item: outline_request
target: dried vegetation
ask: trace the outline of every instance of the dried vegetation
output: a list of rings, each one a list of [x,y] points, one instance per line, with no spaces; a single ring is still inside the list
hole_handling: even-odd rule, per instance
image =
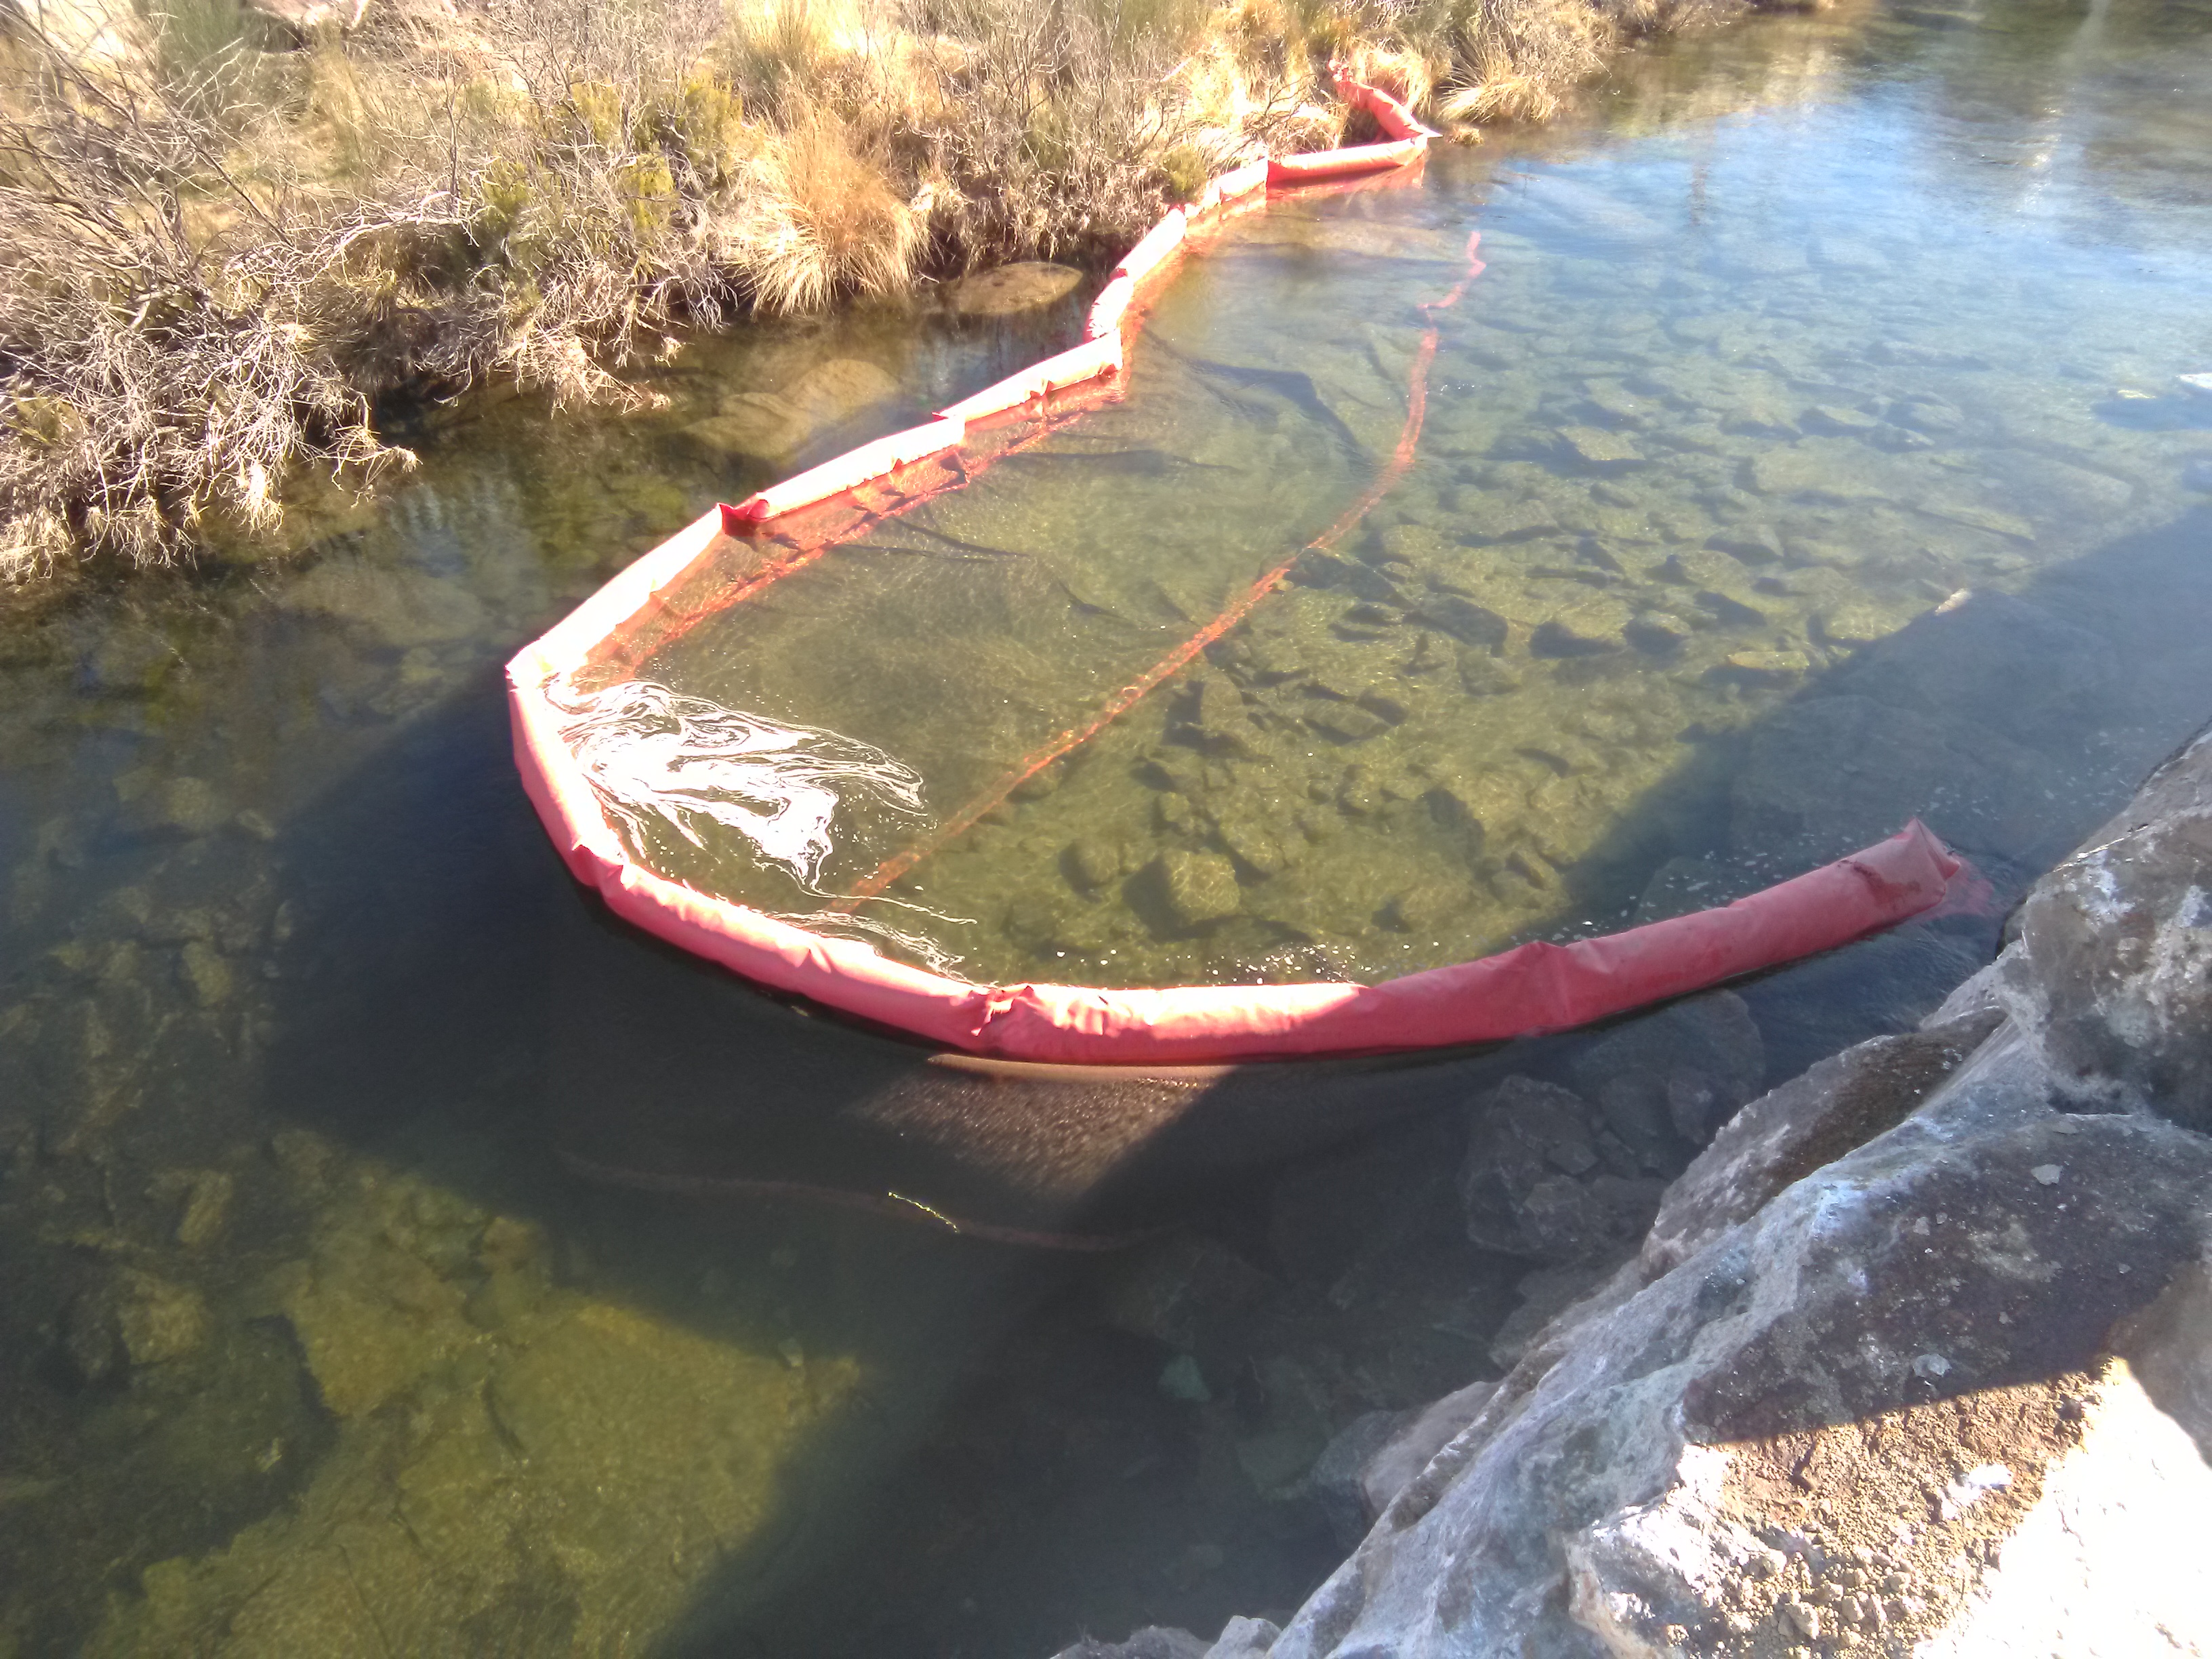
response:
[[[1338,141],[1324,70],[1334,60],[1453,121],[1541,118],[1620,36],[1668,23],[1669,0],[775,0],[729,11],[721,0],[380,0],[334,13],[284,0],[286,21],[225,0],[139,0],[148,9],[46,11],[35,0],[0,0],[0,576],[20,580],[90,553],[145,566],[176,559],[219,525],[252,533],[276,522],[286,470],[307,463],[356,484],[412,459],[379,439],[373,413],[386,395],[444,396],[495,375],[550,391],[555,403],[642,401],[622,374],[641,355],[672,351],[678,331],[821,306],[1007,258],[1097,258],[1239,158]]]

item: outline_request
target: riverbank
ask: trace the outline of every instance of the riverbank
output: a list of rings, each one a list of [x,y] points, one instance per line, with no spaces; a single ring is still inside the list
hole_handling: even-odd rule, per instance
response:
[[[550,393],[554,404],[650,403],[628,372],[675,352],[684,331],[911,290],[983,266],[1036,257],[1097,264],[1214,174],[1261,153],[1304,152],[1364,136],[1333,94],[1332,63],[1389,88],[1446,127],[1548,118],[1622,41],[1749,8],[1742,0],[1547,0],[1331,9],[1262,0],[1144,7],[983,0],[920,14],[834,0],[793,0],[732,16],[693,0],[534,8],[401,0],[353,11],[201,4],[144,15],[82,8],[0,34],[10,92],[0,112],[0,579],[23,580],[95,556],[143,567],[187,557],[210,538],[252,540],[278,527],[291,481],[319,471],[356,488],[415,463],[379,410],[499,382]]]

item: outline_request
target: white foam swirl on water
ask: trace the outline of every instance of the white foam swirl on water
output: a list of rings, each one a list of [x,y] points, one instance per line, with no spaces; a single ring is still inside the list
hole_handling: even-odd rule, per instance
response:
[[[560,732],[599,800],[634,845],[643,846],[649,824],[657,821],[702,849],[704,823],[734,831],[811,894],[822,895],[821,868],[836,847],[831,832],[841,807],[909,820],[927,818],[922,779],[912,768],[873,746],[834,732],[781,722],[678,693],[657,683],[631,679],[556,704],[571,718]],[[817,933],[873,935],[946,970],[959,958],[933,941],[866,916],[836,915],[779,916]],[[899,901],[884,901],[949,922],[965,921]]]

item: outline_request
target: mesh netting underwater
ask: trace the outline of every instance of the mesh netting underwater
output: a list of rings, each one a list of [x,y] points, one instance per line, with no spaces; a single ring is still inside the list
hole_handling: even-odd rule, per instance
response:
[[[510,665],[519,760],[536,803],[577,875],[647,929],[761,982],[956,1048],[1029,1060],[1124,1064],[1389,1050],[1477,1042],[1574,1025],[1838,945],[1942,903],[1960,863],[1917,823],[1877,848],[1727,907],[1601,938],[1483,954],[1556,918],[1559,902],[1485,848],[1485,764],[1467,711],[1506,646],[1506,620],[1443,579],[1407,609],[1362,526],[1414,462],[1442,331],[1481,270],[1472,238],[1415,226],[1361,241],[1376,282],[1305,325],[1285,366],[1278,304],[1322,277],[1296,256],[1329,241],[1328,220],[1272,214],[1221,238],[1229,215],[1338,175],[1404,179],[1426,136],[1392,100],[1350,87],[1391,141],[1228,174],[1141,241],[1099,295],[1085,343],[902,432],[707,517],[634,565]],[[1158,284],[1180,250],[1204,244],[1207,280]],[[1378,670],[1370,647],[1412,618],[1413,653]],[[1141,353],[1127,349],[1140,294],[1148,304]],[[1447,681],[1466,697],[1416,695]]]

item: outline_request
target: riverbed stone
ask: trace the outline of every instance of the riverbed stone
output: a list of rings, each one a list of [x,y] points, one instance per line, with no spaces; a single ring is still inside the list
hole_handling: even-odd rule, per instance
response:
[[[1601,428],[1579,425],[1561,428],[1556,437],[1564,455],[1584,467],[1614,473],[1642,464],[1645,458],[1632,441],[1622,434]]]
[[[1419,602],[1418,616],[1462,643],[1495,653],[1505,645],[1510,626],[1503,616],[1462,594],[1442,590],[1425,595]]]
[[[416,570],[373,564],[369,561],[334,555],[325,558],[276,590],[276,603],[286,610],[325,617],[358,629],[379,643],[400,650],[418,645],[448,643],[476,636],[485,629],[486,613],[483,603],[462,583]]]
[[[1965,414],[1957,405],[1931,394],[1922,393],[1908,397],[1889,406],[1888,418],[1896,424],[1929,434],[1944,434],[1957,432],[1967,423]]]
[[[1485,501],[1480,510],[1466,515],[1461,527],[1462,533],[1470,543],[1483,544],[1513,542],[1554,533],[1559,527],[1555,509],[1540,499],[1507,500],[1492,497]]]
[[[1108,1326],[1184,1352],[1196,1352],[1226,1325],[1253,1309],[1273,1288],[1270,1277],[1225,1245],[1193,1231],[1181,1231],[1127,1253],[1105,1266],[1095,1282],[1099,1318]]]
[[[1715,677],[1735,684],[1762,689],[1785,689],[1802,679],[1811,668],[1811,660],[1804,652],[1794,650],[1747,650],[1730,653],[1713,672]]]
[[[946,299],[954,312],[969,317],[1000,317],[1042,309],[1067,297],[1082,283],[1082,273],[1074,268],[1043,261],[1022,261],[1002,265],[967,276],[948,287]]]
[[[1824,608],[1811,617],[1814,632],[1824,643],[1838,649],[1855,649],[1872,643],[1896,631],[1908,619],[1870,603],[1844,603]]]
[[[1621,1253],[1639,1235],[1656,1205],[1658,1193],[1606,1168],[1601,1147],[1605,1129],[1599,1115],[1580,1096],[1553,1084],[1522,1075],[1509,1078],[1475,1103],[1472,1135],[1459,1180],[1468,1238],[1482,1248],[1552,1263],[1585,1262]]]
[[[1309,707],[1305,714],[1306,723],[1321,734],[1342,744],[1354,744],[1366,741],[1389,729],[1390,722],[1371,709],[1356,702],[1322,700]]]
[[[1637,612],[1630,605],[1603,593],[1571,598],[1549,608],[1551,613],[1534,627],[1528,645],[1531,656],[1563,659],[1611,654],[1626,648],[1628,631],[1637,621]]]
[[[1356,1547],[1372,1523],[1379,1507],[1369,1505],[1361,1478],[1370,1462],[1411,1420],[1413,1413],[1402,1411],[1376,1411],[1363,1413],[1335,1433],[1309,1473],[1307,1488],[1322,1511],[1340,1547],[1347,1551]]]
[[[1871,468],[1872,453],[1850,440],[1808,439],[1797,444],[1762,453],[1748,462],[1744,473],[1745,486],[1759,495],[1802,496],[1844,503],[1878,501],[1890,493]]]
[[[721,399],[719,412],[684,426],[681,435],[692,450],[710,462],[776,464],[794,453],[808,435],[805,423],[790,403],[771,392],[734,393]]]
[[[683,437],[694,451],[710,462],[775,465],[787,461],[814,437],[898,396],[898,381],[880,366],[863,359],[846,357],[816,363],[775,391],[756,386],[726,390],[717,397],[714,412],[683,428]]]
[[[388,1231],[355,1211],[346,1224],[325,1230],[312,1259],[289,1265],[275,1276],[273,1297],[294,1329],[323,1405],[340,1419],[365,1416],[408,1389],[431,1370],[477,1339],[465,1316],[465,1294]]]
[[[1764,1087],[1765,1056],[1759,1030],[1742,997],[1722,990],[1679,1002],[1658,1013],[1634,1020],[1581,1049],[1571,1063],[1578,1090],[1595,1103],[1608,1127],[1647,1160],[1665,1158],[1665,1149],[1675,1136],[1692,1146],[1703,1146],[1718,1127]]]
[[[190,836],[205,836],[221,826],[229,818],[232,808],[220,790],[205,778],[188,775],[173,778],[161,786],[157,794],[155,820],[161,828]]]
[[[1666,656],[1680,650],[1692,636],[1692,625],[1673,612],[1656,610],[1638,611],[1623,629],[1623,637],[1633,648],[1656,656]]]
[[[210,1335],[210,1315],[204,1297],[195,1287],[170,1281],[136,1268],[124,1268],[118,1276],[113,1293],[116,1328],[125,1356],[132,1366],[157,1365],[181,1359],[198,1351]]]
[[[1070,843],[1062,854],[1061,867],[1070,880],[1081,892],[1091,893],[1102,889],[1123,873],[1123,852],[1121,845],[1102,836],[1085,836]]]
[[[1154,866],[1170,915],[1179,927],[1195,929],[1237,914],[1243,906],[1243,896],[1231,860],[1217,854],[1171,849],[1160,854]]]
[[[1179,1627],[1146,1626],[1133,1632],[1122,1642],[1109,1643],[1087,1638],[1059,1651],[1052,1659],[1203,1659],[1215,1645]],[[1237,1620],[1237,1625],[1251,1622]]]
[[[149,1196],[180,1204],[174,1235],[176,1242],[188,1249],[198,1249],[219,1240],[228,1228],[236,1189],[236,1179],[228,1171],[217,1170],[167,1171],[150,1184]]]
[[[1833,436],[1863,437],[1877,430],[1881,423],[1879,417],[1848,405],[1831,404],[1818,405],[1806,410],[1799,417],[1797,424],[1802,431]]]
[[[1726,554],[1741,563],[1753,568],[1778,564],[1785,556],[1782,540],[1771,526],[1762,522],[1753,521],[1728,527],[1709,538],[1706,545],[1714,550]]]
[[[811,366],[781,392],[810,434],[839,424],[898,397],[902,389],[896,376],[878,364],[859,357],[831,358]]]

